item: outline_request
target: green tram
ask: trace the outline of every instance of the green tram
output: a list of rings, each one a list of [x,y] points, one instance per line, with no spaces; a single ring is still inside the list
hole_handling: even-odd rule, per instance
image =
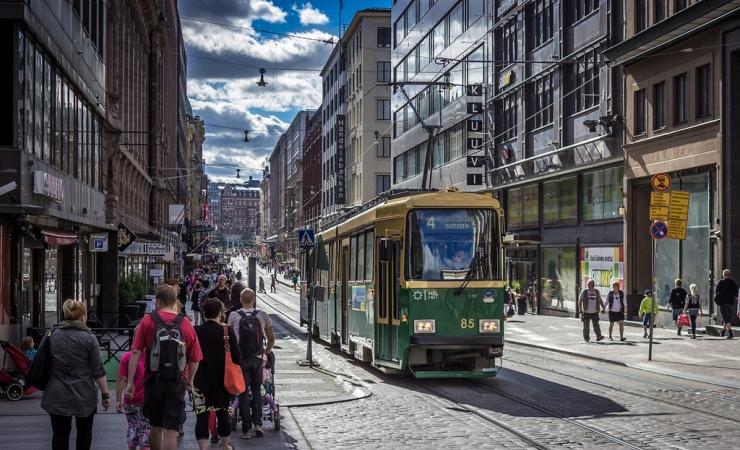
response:
[[[391,197],[376,205],[321,233],[319,242],[328,258],[328,270],[316,270],[314,333],[327,342],[339,344],[343,351],[388,372],[409,372],[419,378],[450,377],[494,377],[499,367],[495,359],[502,357],[504,340],[504,283],[502,279],[502,210],[498,201],[489,195],[457,192],[430,192]]]

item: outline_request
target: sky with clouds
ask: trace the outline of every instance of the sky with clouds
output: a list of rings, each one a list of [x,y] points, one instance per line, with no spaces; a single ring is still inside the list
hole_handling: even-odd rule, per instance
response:
[[[297,112],[303,109],[315,109],[321,104],[321,85],[320,70],[334,46],[325,42],[332,40],[336,43],[340,28],[339,0],[292,1],[288,0],[179,0],[178,5],[188,60],[188,94],[194,114],[200,116],[206,124],[206,141],[204,145],[204,157],[207,163],[206,172],[213,181],[237,181],[235,168],[218,166],[240,166],[242,180],[251,175],[259,179],[266,158]],[[340,23],[347,25],[357,10],[372,7],[390,7],[392,0],[345,0]],[[266,87],[257,86],[258,68],[266,68]],[[249,129],[249,143],[243,143],[243,129]]]

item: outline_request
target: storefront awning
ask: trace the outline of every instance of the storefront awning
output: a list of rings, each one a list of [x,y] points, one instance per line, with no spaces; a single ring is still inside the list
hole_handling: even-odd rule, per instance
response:
[[[67,245],[71,245],[76,243],[78,239],[77,235],[71,232],[61,230],[53,229],[42,229],[41,232],[44,237],[45,242],[49,245],[53,247]]]

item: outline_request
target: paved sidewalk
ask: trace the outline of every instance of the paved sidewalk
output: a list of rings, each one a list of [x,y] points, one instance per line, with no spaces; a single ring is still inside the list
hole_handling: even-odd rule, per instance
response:
[[[600,327],[605,339],[596,343],[596,337],[591,328],[591,342],[585,343],[582,334],[582,324],[580,319],[540,315],[516,315],[506,322],[506,343],[530,346],[632,367],[675,376],[710,382],[740,389],[740,337],[733,340],[698,334],[696,339],[692,339],[684,332],[682,336],[678,336],[675,329],[654,328],[653,353],[653,361],[648,361],[648,339],[643,338],[643,328],[625,326],[626,342],[620,342],[616,323],[613,335],[616,340],[610,341],[608,337],[608,321],[600,320]]]
[[[303,449],[309,447],[298,424],[294,420],[290,407],[294,407],[351,400],[364,395],[354,385],[347,383],[344,378],[332,376],[331,371],[336,371],[328,361],[324,366],[330,371],[321,371],[299,366],[296,362],[305,357],[305,343],[290,332],[278,319],[273,316],[277,339],[275,351],[277,364],[275,380],[276,397],[281,407],[282,432],[274,432],[274,424],[268,422],[263,425],[266,431],[265,437],[246,440],[239,439],[236,433],[232,434],[232,444],[235,449],[257,448],[264,449]],[[40,407],[41,392],[16,402],[0,399],[0,427],[3,431],[0,435],[0,448],[19,450],[40,450],[50,448],[51,428],[48,416]],[[104,413],[101,408],[95,418],[93,448],[97,450],[109,450],[125,448],[126,426],[125,416],[112,409]],[[186,449],[198,448],[194,437],[195,415],[189,411],[184,428],[185,433],[177,448]],[[116,385],[112,381],[109,387],[113,393]],[[221,447],[213,444],[214,449]],[[316,352],[321,353],[320,347]]]

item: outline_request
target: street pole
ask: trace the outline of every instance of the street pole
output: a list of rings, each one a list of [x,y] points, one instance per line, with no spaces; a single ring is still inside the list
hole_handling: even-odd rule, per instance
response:
[[[655,318],[655,314],[653,312],[655,308],[656,294],[657,296],[656,286],[657,286],[655,274],[655,260],[657,247],[655,239],[652,239],[652,253],[651,257],[652,259],[651,264],[652,268],[651,270],[652,284],[651,282],[652,303],[650,309],[649,332],[649,351],[648,360],[652,362],[653,344],[653,331]]]

